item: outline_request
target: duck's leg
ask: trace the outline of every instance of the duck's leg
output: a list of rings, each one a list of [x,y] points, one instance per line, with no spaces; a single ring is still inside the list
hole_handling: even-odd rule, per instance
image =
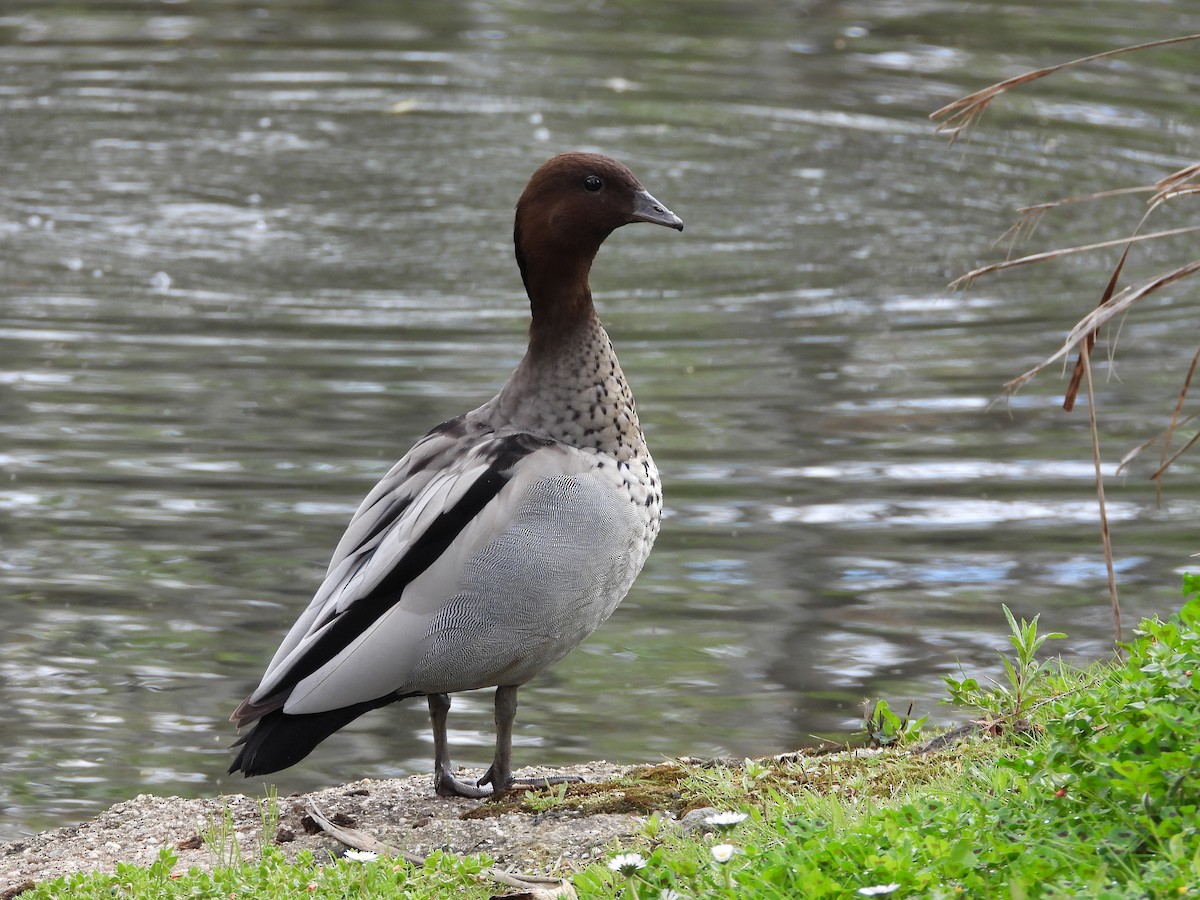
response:
[[[514,786],[529,787],[540,787],[571,782],[580,782],[584,779],[579,776],[555,776],[515,778],[512,774],[512,731],[518,706],[517,695],[518,686],[499,686],[495,696],[496,747],[494,763],[478,781],[478,785],[491,784],[495,794],[500,794]]]
[[[434,788],[437,795],[447,797],[460,796],[479,799],[491,795],[492,791],[455,778],[452,772],[453,767],[449,758],[446,722],[451,702],[448,693],[426,695],[432,724],[435,752]]]
[[[517,778],[512,776],[511,755],[512,730],[518,704],[516,686],[497,687],[495,702],[496,746],[494,761],[485,774],[474,783],[463,781],[454,776],[449,756],[446,723],[450,700],[447,694],[430,694],[427,698],[431,718],[435,749],[435,790],[438,795],[447,797],[458,796],[479,799],[503,793],[514,786],[539,787],[584,780],[579,775]]]

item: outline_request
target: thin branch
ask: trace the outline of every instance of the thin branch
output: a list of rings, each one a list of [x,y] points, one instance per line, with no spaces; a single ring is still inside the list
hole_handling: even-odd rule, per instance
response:
[[[333,823],[313,804],[309,803],[307,809],[308,814],[321,829],[346,846],[393,857],[399,857],[416,866],[424,866],[425,857],[390,845],[361,830],[339,826]],[[576,894],[570,883],[561,879],[505,872],[493,866],[481,871],[480,875],[504,885],[530,891],[533,897],[548,900],[552,898],[574,898]]]

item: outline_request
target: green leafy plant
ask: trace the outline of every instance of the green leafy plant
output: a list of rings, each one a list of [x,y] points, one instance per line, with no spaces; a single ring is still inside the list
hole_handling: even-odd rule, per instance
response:
[[[1110,818],[1104,832],[1091,838],[1114,841],[1127,851],[1152,846],[1167,848],[1200,842],[1200,746],[1195,739],[1200,730],[1200,596],[1200,577],[1187,576],[1184,590],[1192,595],[1177,618],[1165,623],[1154,619],[1143,620],[1128,648],[1129,660],[1084,697],[1059,700],[1049,712],[1056,723],[1056,740],[1046,755],[1043,776],[1065,802],[1085,810],[1117,808],[1122,814]]]
[[[259,802],[259,808],[261,825],[260,832],[260,845],[265,847],[275,841],[279,828],[281,813],[278,802],[277,791],[275,785],[270,785],[266,788],[264,797]]]
[[[1014,652],[1003,683],[975,698],[1008,715],[1014,711],[1036,719],[1028,742],[980,741],[945,752],[955,763],[941,776],[877,780],[838,774],[818,797],[814,761],[801,769],[801,790],[748,790],[752,814],[721,845],[668,835],[624,881],[596,865],[574,879],[580,897],[610,898],[633,887],[641,897],[758,898],[880,896],[895,898],[974,896],[1108,898],[1187,895],[1200,881],[1200,750],[1200,599],[1193,598],[1172,622],[1144,621],[1124,663],[1102,662],[1082,670],[1060,665],[1050,678],[1035,656],[1052,635],[1037,635],[1037,620],[1021,622],[1006,610]],[[916,758],[933,767],[936,755],[893,754],[887,749],[869,759],[896,771]],[[874,727],[896,734],[904,720],[886,708],[873,710]],[[1200,593],[1199,577],[1189,580],[1189,590]]]
[[[1007,605],[1001,605],[1009,627],[1008,640],[1017,653],[1015,662],[1000,652],[1007,684],[993,679],[990,687],[983,686],[973,677],[956,678],[944,675],[951,702],[979,709],[994,719],[1018,720],[1027,712],[1039,681],[1044,677],[1045,662],[1037,660],[1036,655],[1046,640],[1065,638],[1065,634],[1058,632],[1039,635],[1037,631],[1040,614],[1028,622],[1023,618],[1018,622]]]
[[[527,791],[523,798],[523,806],[533,812],[540,813],[554,809],[562,805],[567,795],[568,783],[548,786],[544,789]]]
[[[651,814],[644,822],[639,830],[639,834],[643,836],[651,842],[658,842],[665,832],[670,817],[656,811]]]
[[[214,866],[230,866],[238,864],[243,860],[235,828],[232,812],[227,805],[223,805],[223,812],[219,818],[215,815],[211,816],[208,827],[204,829],[201,836],[205,848],[212,854]]]
[[[892,711],[885,700],[878,700],[864,718],[864,731],[871,747],[876,748],[900,746],[919,738],[922,728],[929,717],[923,716],[916,720],[910,720],[914,704],[910,703],[907,711],[902,718]]]
[[[743,762],[741,773],[741,783],[743,790],[750,791],[754,789],[757,784],[770,774],[770,765],[765,761],[746,758]]]

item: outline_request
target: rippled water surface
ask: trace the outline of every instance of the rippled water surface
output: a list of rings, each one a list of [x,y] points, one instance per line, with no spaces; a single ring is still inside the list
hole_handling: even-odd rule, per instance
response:
[[[75,820],[142,791],[199,795],[260,787],[228,777],[231,708],[253,687],[282,634],[311,595],[343,526],[370,485],[429,427],[490,397],[522,354],[527,308],[511,252],[511,207],[530,172],[551,153],[581,147],[618,155],[688,223],[683,235],[641,226],[619,230],[598,257],[592,287],[635,390],[670,507],[657,548],[629,599],[597,636],[522,693],[517,764],[778,752],[856,728],[863,698],[884,697],[948,722],[940,675],[964,668],[995,673],[1005,603],[1071,635],[1064,652],[1079,659],[1102,655],[1111,637],[1084,413],[1063,414],[1057,370],[1005,403],[999,386],[1055,348],[1067,326],[1095,302],[1113,257],[1079,259],[984,280],[963,295],[944,289],[950,278],[987,259],[1018,205],[1162,177],[1196,151],[1200,73],[1192,44],[1065,74],[994,105],[970,140],[952,148],[925,117],[953,97],[1027,69],[1138,41],[1200,30],[1200,17],[1187,2],[950,3],[623,3],[42,2],[9,0],[0,11],[0,840]],[[1198,477],[1185,458],[1158,506],[1143,461],[1107,485],[1126,620],[1175,608],[1178,574],[1195,547]],[[1192,320],[1164,293],[1124,324],[1116,371],[1097,370],[1107,466],[1164,424],[1195,344]],[[429,770],[432,749],[421,703],[370,714],[275,780],[281,791]],[[1049,217],[1030,249],[1119,235],[1141,212],[1135,197],[1095,215]],[[486,764],[493,740],[489,693],[459,697],[451,721],[456,762]],[[1144,273],[1170,263],[1171,250],[1144,248],[1131,264]]]

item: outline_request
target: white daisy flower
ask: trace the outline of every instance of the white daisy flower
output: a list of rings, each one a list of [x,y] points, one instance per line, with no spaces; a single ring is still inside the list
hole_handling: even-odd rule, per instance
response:
[[[357,850],[351,849],[344,852],[344,857],[353,861],[360,862],[371,862],[378,859],[378,853],[367,850]]]
[[[669,888],[665,888],[659,895],[659,900],[684,900],[684,895],[675,889]]]
[[[874,896],[892,893],[901,886],[897,883],[884,884],[864,887],[858,889],[857,894],[865,896]]]
[[[737,850],[733,845],[722,843],[713,846],[710,851],[714,859],[719,863],[723,864],[729,861]]]
[[[645,859],[637,852],[619,854],[608,861],[608,868],[626,877],[630,877],[646,865]]]
[[[746,813],[737,811],[725,811],[715,813],[706,817],[703,822],[707,825],[712,826],[722,831],[728,830],[744,821],[748,817]]]

